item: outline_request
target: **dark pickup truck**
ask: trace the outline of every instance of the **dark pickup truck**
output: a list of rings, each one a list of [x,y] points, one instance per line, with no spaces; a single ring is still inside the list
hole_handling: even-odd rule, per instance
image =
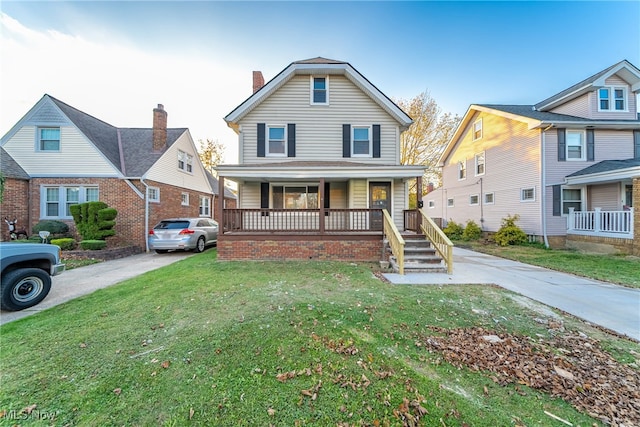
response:
[[[0,243],[0,277],[1,281],[0,290],[0,309],[15,311],[31,307],[41,302],[49,293],[51,286],[51,277],[62,273],[66,267],[61,261],[60,248],[56,245],[32,243]]]

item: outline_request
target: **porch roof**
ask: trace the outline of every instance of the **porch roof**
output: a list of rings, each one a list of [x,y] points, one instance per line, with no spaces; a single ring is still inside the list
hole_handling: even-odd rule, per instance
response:
[[[602,161],[566,176],[566,180],[567,184],[582,184],[599,183],[615,181],[632,178],[640,175],[640,158],[636,159],[614,160],[608,160]]]
[[[343,161],[291,161],[287,162],[256,164],[230,165],[219,165],[216,169],[220,177],[252,181],[256,180],[289,179],[340,179],[363,178],[393,178],[400,179],[415,178],[421,176],[425,173],[426,167],[421,165],[395,165],[371,164]]]

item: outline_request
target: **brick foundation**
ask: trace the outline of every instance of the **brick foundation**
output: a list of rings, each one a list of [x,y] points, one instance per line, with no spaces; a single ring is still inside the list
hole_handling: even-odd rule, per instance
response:
[[[218,260],[263,260],[267,261],[284,260],[321,260],[375,262],[381,260],[383,245],[381,236],[360,239],[356,237],[337,237],[323,236],[322,238],[305,236],[285,236],[271,237],[260,236],[252,239],[239,239],[223,237],[219,238],[218,243],[217,256]]]
[[[640,256],[640,177],[633,178],[633,186],[632,193],[634,212],[634,237],[632,254],[636,256]]]

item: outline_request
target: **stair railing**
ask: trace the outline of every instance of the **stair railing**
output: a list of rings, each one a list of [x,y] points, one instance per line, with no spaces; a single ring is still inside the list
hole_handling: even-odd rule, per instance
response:
[[[453,244],[451,241],[437,225],[421,208],[420,212],[422,216],[422,221],[421,228],[426,237],[430,240],[436,250],[443,259],[447,267],[447,274],[453,274]]]
[[[388,241],[391,248],[392,253],[396,258],[399,270],[399,274],[404,275],[404,252],[405,242],[403,238],[394,223],[390,215],[386,209],[383,209],[384,227],[384,234]]]

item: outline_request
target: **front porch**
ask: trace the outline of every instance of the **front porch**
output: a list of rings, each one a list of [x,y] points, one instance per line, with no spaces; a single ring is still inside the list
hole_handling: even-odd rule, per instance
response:
[[[567,234],[572,234],[588,236],[630,239],[634,239],[634,208],[630,208],[622,211],[608,211],[596,208],[592,211],[575,211],[574,208],[569,208],[569,213],[567,219]]]

